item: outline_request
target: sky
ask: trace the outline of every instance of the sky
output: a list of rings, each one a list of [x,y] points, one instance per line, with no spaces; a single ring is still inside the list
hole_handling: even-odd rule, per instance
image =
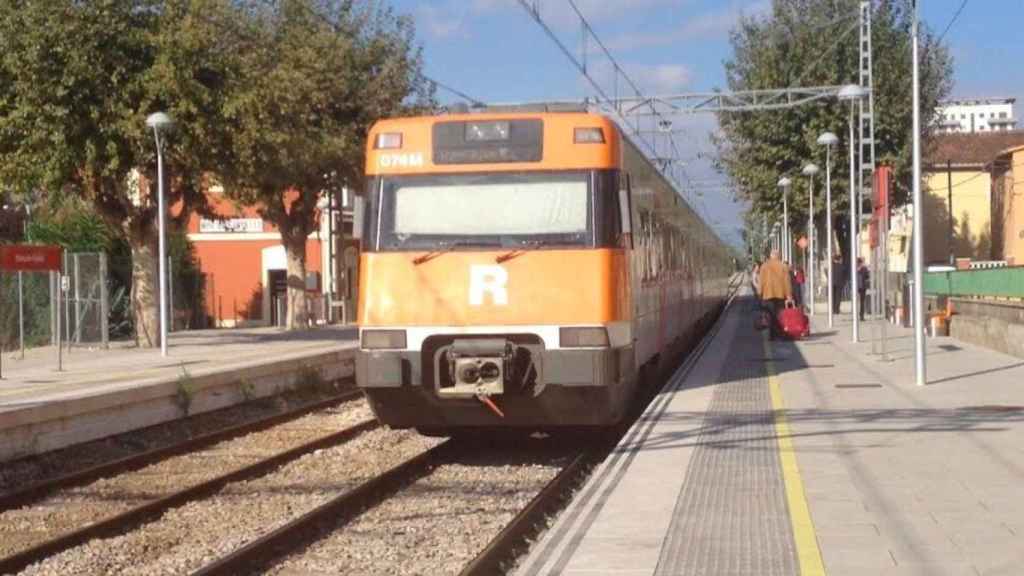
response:
[[[413,16],[427,76],[475,99],[490,103],[577,100],[596,92],[517,0],[388,0],[397,12]],[[730,57],[729,33],[741,16],[767,14],[771,0],[574,0],[596,34],[644,95],[708,91],[725,86],[723,61]],[[1019,98],[1013,114],[1020,119],[1024,105],[1024,43],[1019,36],[1024,17],[1024,0],[969,0],[945,37],[955,61],[953,97],[1006,96]],[[709,140],[717,125],[711,114],[673,119],[673,129],[682,131],[676,137],[685,165],[676,168],[676,177],[698,192],[687,197],[723,237],[736,242],[745,205],[733,202],[726,178],[713,169],[714,147]],[[588,69],[607,93],[614,92],[614,74],[592,39],[584,44],[579,22],[568,0],[525,0],[536,7],[553,32],[577,58],[586,53]],[[937,33],[945,30],[964,0],[920,0],[922,21]],[[439,88],[438,97],[444,103],[460,101],[458,96]]]

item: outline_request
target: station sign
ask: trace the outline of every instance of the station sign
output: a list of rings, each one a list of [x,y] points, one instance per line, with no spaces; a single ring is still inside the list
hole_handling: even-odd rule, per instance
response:
[[[0,249],[0,269],[11,271],[57,271],[61,269],[62,261],[62,250],[61,246],[45,245],[2,245]]]
[[[199,233],[256,233],[263,232],[263,220],[259,218],[241,218],[219,219],[211,219],[201,218],[199,224]]]

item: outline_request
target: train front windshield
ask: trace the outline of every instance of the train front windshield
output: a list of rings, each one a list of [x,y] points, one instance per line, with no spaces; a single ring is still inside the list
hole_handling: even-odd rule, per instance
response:
[[[503,173],[401,176],[384,177],[371,184],[366,232],[372,248],[381,251],[417,251],[437,249],[521,248],[593,247],[604,244],[603,239],[609,232],[609,209],[617,206],[610,195],[616,187],[614,174],[590,172]]]

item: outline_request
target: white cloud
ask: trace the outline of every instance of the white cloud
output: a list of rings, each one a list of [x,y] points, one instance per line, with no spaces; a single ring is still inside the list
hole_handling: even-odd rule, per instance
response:
[[[645,94],[663,94],[683,91],[692,84],[693,73],[687,66],[679,64],[640,65],[634,64],[625,66],[626,71],[634,80]]]
[[[441,3],[424,3],[417,7],[416,12],[418,26],[433,38],[444,39],[464,35],[464,24],[468,15],[463,2],[443,2]]]
[[[750,16],[766,13],[770,8],[770,0],[746,1],[734,2],[726,8],[711,12],[707,12],[685,19],[681,25],[662,33],[623,34],[611,39],[610,46],[616,50],[627,50],[646,47],[671,45],[675,43],[706,39],[725,38],[743,16]]]

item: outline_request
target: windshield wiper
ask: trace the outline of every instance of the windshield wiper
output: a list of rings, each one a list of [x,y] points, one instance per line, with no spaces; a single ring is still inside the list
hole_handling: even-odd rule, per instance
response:
[[[495,259],[496,263],[503,263],[526,253],[530,247],[534,249],[550,244],[549,242],[541,240],[524,240],[519,243],[520,247],[501,255],[497,256]]]
[[[458,248],[471,247],[489,248],[494,247],[499,247],[502,245],[497,242],[473,240],[453,240],[455,241],[442,242],[438,244],[437,248],[419,256],[413,259],[413,264],[418,266],[443,254],[453,251]]]

